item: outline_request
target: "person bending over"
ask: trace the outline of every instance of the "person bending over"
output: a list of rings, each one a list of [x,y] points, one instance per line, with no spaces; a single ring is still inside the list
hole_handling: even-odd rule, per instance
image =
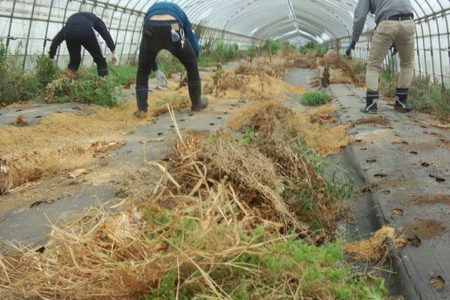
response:
[[[65,25],[54,38],[50,47],[49,56],[52,60],[55,57],[57,49],[65,39],[70,58],[68,69],[74,72],[78,71],[81,61],[81,45],[89,52],[97,66],[97,71],[99,76],[104,76],[108,75],[108,71],[106,59],[102,54],[101,49],[94,32],[94,28],[98,32],[105,41],[108,47],[112,52],[112,63],[114,64],[117,60],[115,52],[115,45],[113,40],[103,21],[94,14],[87,12],[80,12],[69,17]]]
[[[148,108],[148,80],[152,66],[159,51],[165,49],[172,53],[184,66],[187,72],[188,79],[188,87],[192,111],[199,111],[205,109],[209,103],[206,100],[201,98],[201,83],[197,61],[199,53],[199,44],[192,30],[192,26],[188,18],[184,12],[177,4],[169,2],[157,2],[150,7],[145,16],[143,28],[142,40],[141,40],[136,83],[137,110],[136,115],[138,116],[143,112],[147,112]]]

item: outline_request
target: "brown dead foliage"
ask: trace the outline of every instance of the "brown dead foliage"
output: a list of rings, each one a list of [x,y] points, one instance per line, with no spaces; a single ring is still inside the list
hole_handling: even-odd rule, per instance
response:
[[[318,59],[316,63],[316,67],[322,66],[323,67],[328,66],[331,68],[330,73],[330,83],[353,83],[358,86],[364,86],[365,82],[365,78],[364,65],[358,61],[354,61],[344,58],[335,51],[333,50],[329,50],[326,55]]]
[[[373,234],[370,238],[366,240],[358,241],[347,244],[344,248],[344,252],[351,254],[354,259],[365,262],[378,263],[383,258],[388,255],[390,251],[389,247],[388,240],[392,241],[392,245],[398,249],[405,246],[406,242],[404,238],[398,235],[393,227],[388,226],[384,226]]]
[[[243,232],[250,232],[255,226],[260,225],[270,232],[276,232],[281,225],[262,219],[255,209],[242,202],[228,183],[215,181],[197,160],[188,159],[182,163],[200,168],[190,168],[195,173],[190,176],[198,180],[190,191],[179,176],[172,177],[166,171],[165,167],[156,163],[162,172],[154,193],[149,195],[139,205],[121,212],[92,209],[83,213],[81,217],[62,227],[55,227],[49,237],[49,242],[38,250],[26,247],[17,247],[12,255],[0,256],[0,293],[10,298],[71,299],[134,299],[145,294],[158,285],[167,273],[177,267],[181,278],[180,285],[190,284],[184,274],[191,274],[195,271],[199,271],[196,281],[198,292],[209,290],[215,297],[223,298],[208,275],[227,263],[229,267],[234,258],[245,253],[264,253],[264,247],[272,241],[260,243],[240,238]],[[164,212],[163,205],[171,204],[170,218],[160,221],[157,216]],[[191,219],[198,227],[194,233],[187,232],[182,223]],[[184,232],[183,243],[176,243],[175,235]],[[272,209],[271,214],[278,213]]]
[[[275,78],[280,77],[285,74],[287,69],[284,62],[274,61],[270,62],[264,61],[254,61],[253,63],[249,63],[245,62],[238,65],[234,71],[235,74],[240,75],[244,75],[248,76],[252,75],[257,76],[264,74]]]
[[[187,188],[192,188],[197,181],[196,177],[192,177],[194,165],[185,163],[191,158],[199,162],[202,167],[207,169],[211,177],[220,182],[229,182],[238,196],[246,202],[250,207],[257,207],[259,216],[278,222],[282,222],[278,216],[284,216],[284,222],[291,222],[294,215],[296,219],[306,222],[318,221],[327,232],[334,227],[334,223],[342,208],[342,204],[328,191],[322,178],[318,176],[303,156],[306,151],[301,140],[300,133],[296,128],[297,124],[291,120],[296,117],[294,112],[276,102],[254,103],[252,114],[247,110],[245,114],[248,120],[239,116],[235,117],[232,128],[239,130],[246,126],[251,126],[258,129],[254,144],[248,145],[239,141],[231,133],[222,132],[211,138],[212,142],[207,144],[197,137],[189,137],[184,142],[176,145],[171,159],[178,174],[181,174],[184,183],[192,182]],[[311,204],[308,199],[314,199]]]
[[[305,88],[289,85],[280,78],[287,71],[284,60],[274,62],[266,64],[262,62],[252,64],[244,63],[239,66],[236,71],[225,71],[220,77],[217,84],[215,84],[212,76],[203,80],[205,83],[204,90],[205,95],[213,95],[217,98],[242,99],[249,99],[257,101],[266,100],[283,100],[287,98],[289,94],[300,94],[306,90]]]
[[[234,130],[240,131],[248,127],[252,127],[259,131],[266,133],[269,133],[273,131],[274,120],[279,120],[280,122],[284,122],[291,118],[293,118],[295,114],[292,110],[284,106],[279,101],[269,101],[265,102],[258,102],[247,106],[243,108],[237,113],[232,116],[229,121],[229,127]]]
[[[6,160],[0,158],[0,195],[4,194],[5,193],[9,190],[12,185],[11,174]]]
[[[10,125],[14,125],[20,127],[30,126],[28,122],[23,115],[18,115],[20,116],[17,116],[16,120],[10,123]]]
[[[274,101],[250,104],[244,107],[230,118],[229,123],[229,127],[234,130],[242,130],[247,127],[252,127],[269,134],[273,129],[274,120],[278,120],[289,128],[296,132],[296,134],[304,140],[307,145],[315,150],[320,154],[325,155],[336,153],[349,143],[349,138],[346,131],[348,127],[347,125],[336,125],[336,118],[332,115],[336,108],[332,105],[326,105],[310,110],[303,114],[296,114],[291,110],[285,107],[281,102]]]
[[[97,141],[91,144],[91,149],[96,153],[103,153],[117,149],[123,146],[123,143],[115,142],[99,141]]]
[[[102,141],[107,144],[112,142],[119,143],[127,132],[140,125],[143,121],[133,117],[132,113],[135,109],[135,104],[130,101],[127,105],[110,109],[100,108],[93,109],[91,114],[83,115],[78,115],[71,113],[55,114],[41,118],[35,126],[17,127],[0,127],[0,157],[8,168],[8,173],[11,189],[27,182],[51,176],[61,171],[82,168],[93,160],[94,149],[90,147],[94,141]]]

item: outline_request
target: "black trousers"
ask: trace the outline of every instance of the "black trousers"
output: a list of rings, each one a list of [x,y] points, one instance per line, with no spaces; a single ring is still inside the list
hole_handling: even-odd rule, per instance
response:
[[[70,57],[70,61],[67,69],[74,71],[78,71],[81,61],[81,45],[89,52],[97,66],[98,76],[104,76],[108,75],[107,63],[106,60],[102,54],[101,49],[94,32],[92,27],[78,26],[71,26],[68,24],[66,28],[66,34],[65,38]]]
[[[165,49],[172,53],[184,66],[187,72],[188,78],[188,85],[190,97],[193,104],[197,103],[200,99],[201,91],[201,84],[198,67],[197,57],[190,43],[186,38],[184,47],[182,47],[181,41],[173,42],[171,36],[171,24],[177,21],[157,21],[149,20],[144,26],[140,48],[136,84],[136,93],[138,104],[140,110],[146,111],[148,106],[147,102],[148,94],[148,79],[157,55],[161,49]]]

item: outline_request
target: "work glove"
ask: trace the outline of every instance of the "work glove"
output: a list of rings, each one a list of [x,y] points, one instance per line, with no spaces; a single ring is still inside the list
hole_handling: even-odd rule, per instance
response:
[[[112,51],[112,54],[111,63],[114,65],[117,63],[118,59],[115,51]]]
[[[391,52],[391,56],[395,56],[398,52],[396,48],[395,44],[392,44],[390,48]]]
[[[355,46],[356,42],[352,41],[351,41],[347,48],[345,52],[346,56],[350,56],[351,52],[351,50],[355,48]]]
[[[163,87],[167,87],[167,79],[165,75],[162,71],[158,69],[155,74],[157,81],[159,86]]]
[[[188,80],[187,71],[185,71],[182,76],[181,81],[185,82],[183,83],[187,85],[188,84]]]

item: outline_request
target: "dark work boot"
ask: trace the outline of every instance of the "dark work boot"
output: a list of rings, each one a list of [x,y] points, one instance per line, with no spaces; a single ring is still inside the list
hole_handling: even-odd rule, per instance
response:
[[[101,68],[97,67],[98,76],[103,77],[107,76],[108,74],[108,70],[107,66],[102,67],[104,66],[100,67]]]
[[[377,113],[378,109],[377,110],[377,105],[379,97],[379,95],[378,91],[370,91],[368,90],[366,94],[366,106],[363,108],[361,108],[361,112],[366,113]]]
[[[414,110],[415,106],[414,105],[407,102],[408,93],[408,89],[406,88],[397,88],[395,93],[396,99],[394,106],[394,110],[401,112],[409,112],[413,110]]]
[[[194,82],[196,83],[189,82],[188,84],[189,94],[191,101],[192,105],[191,107],[191,111],[200,111],[204,109],[208,106],[208,102],[207,99],[202,99],[201,96],[201,83],[199,82]]]
[[[147,97],[148,99],[148,87],[136,87],[136,95],[138,112],[147,112],[148,108]]]

